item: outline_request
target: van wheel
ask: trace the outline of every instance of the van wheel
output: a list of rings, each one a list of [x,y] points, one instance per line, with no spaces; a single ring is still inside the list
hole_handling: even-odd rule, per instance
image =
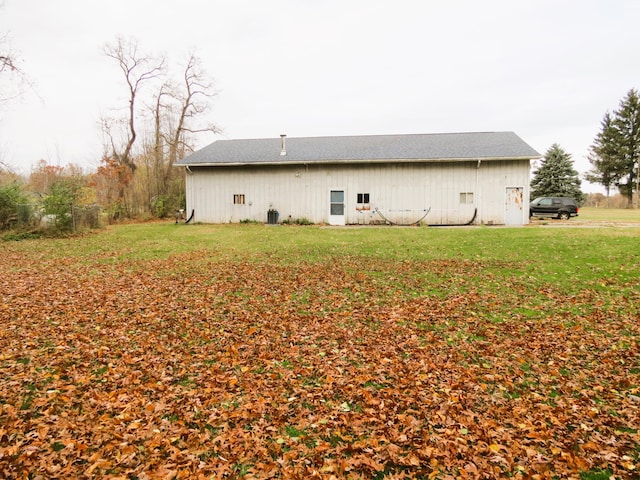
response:
[[[558,218],[561,220],[568,220],[570,219],[570,215],[569,212],[561,212],[560,214],[559,212]]]

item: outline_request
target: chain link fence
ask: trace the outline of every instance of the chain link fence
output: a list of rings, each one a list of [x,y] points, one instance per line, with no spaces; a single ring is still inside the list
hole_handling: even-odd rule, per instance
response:
[[[49,204],[17,204],[14,212],[3,215],[0,219],[0,230],[39,231],[55,230],[65,232],[76,232],[91,229],[101,228],[103,224],[102,218],[103,214],[101,207],[97,205]]]

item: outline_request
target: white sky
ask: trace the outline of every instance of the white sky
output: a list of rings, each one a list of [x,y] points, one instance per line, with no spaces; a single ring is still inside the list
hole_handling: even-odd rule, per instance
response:
[[[199,147],[221,138],[255,138],[293,136],[354,135],[512,130],[542,154],[555,142],[572,155],[577,170],[584,173],[589,167],[586,156],[605,112],[613,110],[631,88],[640,88],[640,2],[633,0],[245,0],[0,0],[0,35],[6,32],[35,88],[19,101],[0,105],[0,159],[25,173],[41,158],[59,166],[72,162],[92,169],[98,167],[103,145],[98,119],[126,106],[127,92],[121,72],[113,60],[105,57],[103,47],[118,36],[137,38],[141,50],[165,54],[176,68],[194,50],[219,91],[208,119],[224,129],[223,136],[202,136]],[[585,191],[596,190],[583,183]]]

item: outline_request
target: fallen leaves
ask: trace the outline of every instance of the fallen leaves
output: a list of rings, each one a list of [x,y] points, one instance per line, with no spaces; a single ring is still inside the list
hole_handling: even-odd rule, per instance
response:
[[[570,477],[589,470],[608,469],[619,478],[635,476],[640,468],[638,360],[640,329],[629,299],[620,296],[621,308],[558,316],[532,304],[522,315],[509,315],[529,299],[504,299],[467,287],[469,275],[482,275],[482,265],[461,261],[379,262],[369,271],[357,257],[329,263],[278,265],[266,262],[219,262],[196,252],[167,259],[109,264],[96,260],[81,265],[63,258],[35,262],[27,256],[14,258],[1,266],[3,288],[0,300],[0,474],[6,478],[209,478],[491,478],[508,475],[525,478]],[[426,294],[425,276],[444,273],[463,282],[464,290],[444,296]],[[544,291],[553,300],[553,288]]]

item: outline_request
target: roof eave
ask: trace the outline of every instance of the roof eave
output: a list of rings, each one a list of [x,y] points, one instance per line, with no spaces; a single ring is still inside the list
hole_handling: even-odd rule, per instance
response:
[[[228,167],[251,166],[278,166],[320,164],[359,164],[382,163],[431,163],[454,162],[475,162],[479,160],[484,161],[500,161],[535,160],[543,157],[540,155],[526,155],[528,156],[486,157],[462,157],[440,158],[426,159],[422,158],[400,159],[341,159],[319,160],[303,160],[251,162],[211,162],[177,163],[173,166],[188,167]]]

